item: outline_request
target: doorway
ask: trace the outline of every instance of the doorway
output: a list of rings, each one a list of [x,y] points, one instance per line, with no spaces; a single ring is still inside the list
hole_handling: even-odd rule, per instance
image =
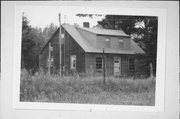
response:
[[[114,57],[114,76],[121,76],[121,57]]]

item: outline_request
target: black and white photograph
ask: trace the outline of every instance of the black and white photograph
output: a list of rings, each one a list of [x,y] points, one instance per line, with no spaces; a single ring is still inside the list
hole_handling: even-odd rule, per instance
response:
[[[1,55],[0,59],[1,63],[0,76],[0,119],[72,119],[102,119],[179,119],[179,2],[151,1],[16,1],[2,1],[1,8]]]
[[[80,13],[82,12],[73,13],[66,13],[50,10],[49,9],[36,11],[32,9],[22,13],[22,28],[21,51],[21,63],[20,86],[20,102],[43,102],[64,103],[87,104],[133,105],[148,106],[155,106],[156,64],[157,52],[158,16],[152,16],[126,15]]]

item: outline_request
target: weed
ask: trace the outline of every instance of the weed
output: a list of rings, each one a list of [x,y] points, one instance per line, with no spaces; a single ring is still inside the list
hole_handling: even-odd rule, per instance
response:
[[[103,84],[103,78],[101,77],[94,77],[90,76],[74,78],[73,76],[69,76],[61,78],[57,75],[49,76],[41,72],[37,73],[34,75],[29,74],[26,70],[22,70],[21,72],[20,91],[20,101],[33,102],[53,102],[68,103],[99,104],[109,104],[132,105],[154,105],[155,103],[155,80],[153,79],[138,79],[134,80],[131,78],[125,78],[127,79],[110,77],[106,80],[106,84]]]

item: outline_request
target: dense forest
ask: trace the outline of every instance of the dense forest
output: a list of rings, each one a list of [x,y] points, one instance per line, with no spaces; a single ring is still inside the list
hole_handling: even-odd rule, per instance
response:
[[[22,19],[22,45],[21,54],[22,52],[21,59],[21,68],[24,68],[30,71],[36,71],[38,69],[37,62],[37,55],[40,50],[45,44],[48,40],[54,33],[57,29],[58,27],[52,23],[46,26],[44,29],[36,27],[32,27],[28,18],[23,14]]]

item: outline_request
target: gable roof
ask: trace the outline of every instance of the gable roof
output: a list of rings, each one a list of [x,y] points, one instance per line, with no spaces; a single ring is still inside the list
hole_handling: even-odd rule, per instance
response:
[[[66,24],[64,25],[61,26],[71,35],[71,36],[84,50],[85,52],[98,53],[102,53],[103,51],[103,49],[95,46],[91,45],[91,43],[83,37],[82,36],[79,30],[78,29],[86,30],[87,31],[91,33],[93,33],[99,35],[103,35],[118,36],[131,37],[123,32],[124,31],[118,30],[112,30],[102,29],[88,28],[84,28],[70,25]],[[105,52],[107,53],[116,54],[141,54],[145,53],[132,39],[131,42],[131,48],[127,50],[125,49],[119,49],[109,48],[105,48]]]
[[[71,36],[82,48],[82,50],[83,48],[85,52],[88,52],[93,50],[94,49],[93,46],[90,45],[80,34],[74,26],[68,25],[62,25],[62,26]]]

